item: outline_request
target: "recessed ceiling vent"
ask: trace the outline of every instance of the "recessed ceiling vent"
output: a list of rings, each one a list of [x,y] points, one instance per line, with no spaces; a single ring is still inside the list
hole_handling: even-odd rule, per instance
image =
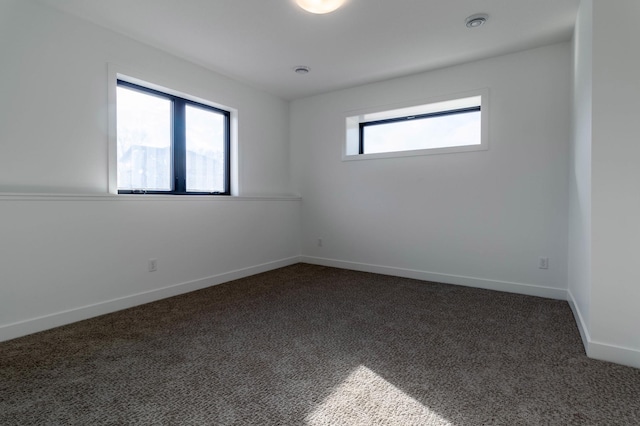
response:
[[[465,20],[467,28],[475,28],[479,27],[483,25],[487,22],[489,16],[486,14],[477,14],[470,16]]]
[[[300,65],[293,68],[294,72],[295,72],[298,74],[305,75],[309,73],[310,72],[310,68],[307,66]]]

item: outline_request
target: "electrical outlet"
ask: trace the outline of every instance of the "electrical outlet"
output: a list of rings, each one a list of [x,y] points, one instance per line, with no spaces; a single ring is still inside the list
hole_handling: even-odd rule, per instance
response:
[[[156,271],[157,269],[157,259],[149,259],[148,262],[148,271],[151,272]]]
[[[317,245],[318,247],[322,247],[323,246],[323,242],[322,238],[318,238],[317,241]]]
[[[539,260],[539,268],[542,269],[548,269],[549,267],[549,258],[547,257],[540,257]]]

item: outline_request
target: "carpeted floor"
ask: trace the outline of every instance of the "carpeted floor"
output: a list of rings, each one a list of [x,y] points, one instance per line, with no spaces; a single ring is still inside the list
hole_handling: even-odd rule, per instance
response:
[[[640,370],[586,358],[572,314],[567,302],[300,264],[0,344],[0,425],[188,424],[206,425],[626,425],[640,425]]]

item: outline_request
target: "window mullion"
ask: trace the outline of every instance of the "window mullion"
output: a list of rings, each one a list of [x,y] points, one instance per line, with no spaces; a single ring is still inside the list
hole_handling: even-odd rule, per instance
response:
[[[224,187],[224,194],[230,195],[231,185],[231,159],[230,128],[230,117],[228,112],[224,114],[225,119],[224,122],[224,149],[225,151],[224,156],[225,160]]]
[[[186,138],[185,107],[185,101],[178,98],[173,98],[173,158],[174,182],[174,192],[179,193],[186,193]]]

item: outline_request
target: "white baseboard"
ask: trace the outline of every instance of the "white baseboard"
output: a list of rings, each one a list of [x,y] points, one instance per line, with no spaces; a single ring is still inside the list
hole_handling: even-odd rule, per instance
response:
[[[567,290],[567,300],[573,313],[585,350],[588,354],[589,343],[591,340],[588,327],[580,310],[579,307],[575,301],[574,297],[570,290]]]
[[[459,285],[492,290],[514,293],[560,300],[567,300],[567,293],[565,289],[561,289],[535,285],[462,276],[438,273],[409,269],[369,264],[308,256],[301,256],[299,261],[307,263],[352,270],[409,278],[420,280]]]
[[[635,349],[622,347],[610,344],[600,343],[602,342],[590,341],[587,350],[587,355],[591,358],[615,363],[640,369],[640,351]]]
[[[534,285],[446,274],[323,258],[307,256],[292,257],[231,271],[196,280],[93,304],[22,321],[0,326],[0,342],[117,311],[220,284],[302,262],[312,264],[408,278],[494,290],[561,300],[567,300],[573,312],[587,355],[592,358],[634,367],[640,369],[640,350],[622,347],[592,340],[588,328],[571,292],[567,290]]]
[[[295,264],[300,262],[299,256],[287,258],[219,274],[196,280],[177,284],[145,292],[139,293],[47,315],[18,322],[0,326],[0,342],[79,321],[129,308],[151,302],[205,288],[279,268]]]
[[[300,256],[300,262],[352,270],[375,273],[450,284],[521,294],[568,301],[571,308],[584,345],[587,356],[591,358],[615,363],[633,367],[640,368],[640,350],[618,346],[593,340],[589,334],[589,330],[571,292],[567,290],[527,284],[493,280],[408,269],[346,261],[309,256]]]
[[[585,349],[587,356],[594,359],[611,362],[636,368],[640,368],[640,350],[615,345],[592,340],[588,327],[570,289],[568,292],[568,301],[574,315]]]

